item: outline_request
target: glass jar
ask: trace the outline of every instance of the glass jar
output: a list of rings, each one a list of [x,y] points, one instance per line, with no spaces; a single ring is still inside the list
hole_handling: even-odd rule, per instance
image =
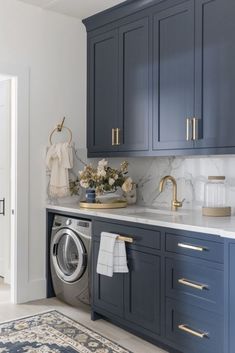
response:
[[[211,208],[222,208],[227,206],[226,203],[226,193],[225,176],[208,176],[208,181],[205,185],[204,198],[204,207]]]

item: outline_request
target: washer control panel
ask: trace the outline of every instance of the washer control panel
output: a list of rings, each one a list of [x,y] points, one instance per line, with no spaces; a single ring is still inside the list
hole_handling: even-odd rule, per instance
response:
[[[64,216],[56,215],[55,214],[53,225],[53,227],[60,228],[60,227],[63,228],[67,227],[79,233],[81,233],[88,236],[91,236],[91,221],[78,219]]]

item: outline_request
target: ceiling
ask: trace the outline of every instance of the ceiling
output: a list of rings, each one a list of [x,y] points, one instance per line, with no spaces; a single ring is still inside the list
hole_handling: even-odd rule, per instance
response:
[[[26,3],[40,7],[44,9],[56,12],[75,17],[81,19],[91,16],[106,9],[116,5],[120,3],[124,2],[124,0],[19,0]]]

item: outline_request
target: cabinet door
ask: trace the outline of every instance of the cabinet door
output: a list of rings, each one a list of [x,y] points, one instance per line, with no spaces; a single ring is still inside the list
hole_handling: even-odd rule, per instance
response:
[[[149,54],[149,21],[147,17],[124,26],[120,27],[119,32],[119,55],[120,89],[120,111],[119,111],[122,142],[120,149],[124,151],[138,151],[148,150],[149,122],[150,116],[149,101],[150,97],[149,90],[149,73],[150,69]]]
[[[196,147],[235,147],[235,142],[234,134],[235,128],[235,101],[234,97],[235,87],[235,42],[234,38],[235,34],[235,0],[196,0],[196,67],[196,110],[195,114],[199,121],[199,130],[201,139],[197,141]]]
[[[155,255],[147,254],[133,250],[128,250],[128,257],[129,275],[125,275],[125,296],[124,294],[125,302],[125,319],[143,328],[158,334],[160,334],[160,257]]]
[[[88,103],[87,107],[88,111],[88,123],[87,127],[88,147],[89,152],[103,152],[116,150],[118,146],[112,146],[112,129],[118,127],[118,76],[118,31],[114,30],[91,39],[88,43],[89,47],[88,56]]]
[[[113,277],[109,277],[97,274],[96,270],[99,248],[99,241],[93,241],[92,268],[92,283],[93,287],[92,292],[92,303],[97,307],[105,310],[111,313],[121,317],[123,316],[123,297],[124,275],[119,273],[114,273]]]
[[[153,68],[153,149],[180,149],[193,147],[192,141],[186,141],[186,120],[193,116],[194,108],[194,1],[186,1],[186,2],[154,15],[153,52],[154,59]]]

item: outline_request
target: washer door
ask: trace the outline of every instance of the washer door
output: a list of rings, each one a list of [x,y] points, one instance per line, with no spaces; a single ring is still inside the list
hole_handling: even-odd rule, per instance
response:
[[[52,241],[51,246],[51,256],[54,268],[59,278],[66,282],[71,283],[77,281],[83,274],[85,270],[86,266],[86,257],[87,259],[85,248],[78,234],[71,230],[66,228],[63,228],[56,233]]]

